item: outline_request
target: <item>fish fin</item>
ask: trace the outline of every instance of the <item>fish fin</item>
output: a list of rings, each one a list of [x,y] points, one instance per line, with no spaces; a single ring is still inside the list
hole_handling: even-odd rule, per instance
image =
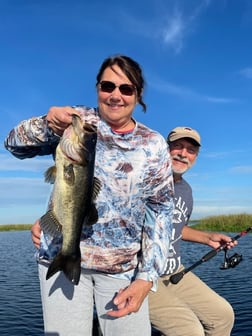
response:
[[[94,203],[91,204],[91,208],[90,210],[88,219],[85,221],[84,225],[91,225],[95,224],[98,220],[98,212],[94,204]],[[101,187],[101,183],[99,179],[95,177],[94,176],[93,186],[92,201],[96,198],[99,193]]]
[[[98,220],[98,212],[94,204],[92,202],[91,207],[87,223],[84,224],[88,225],[91,225],[95,224]]]
[[[49,167],[44,174],[46,184],[47,183],[54,184],[56,178],[56,174],[57,168],[56,170],[56,165]]]
[[[78,285],[80,277],[81,269],[81,265],[80,267],[81,260],[80,251],[78,251],[78,253],[74,255],[65,255],[60,252],[54,259],[50,265],[49,266],[46,276],[46,280],[49,280],[48,279],[59,271],[63,271],[65,275],[69,280],[69,281],[75,285]]]
[[[40,225],[43,231],[53,236],[57,236],[62,230],[62,226],[59,222],[57,218],[52,210],[50,210],[40,218]]]
[[[67,164],[69,165],[64,165],[64,179],[69,185],[73,185],[75,180],[75,176],[73,166],[73,164]]]
[[[93,189],[92,200],[96,199],[96,198],[100,191],[101,187],[101,181],[96,177],[94,177],[93,184]]]

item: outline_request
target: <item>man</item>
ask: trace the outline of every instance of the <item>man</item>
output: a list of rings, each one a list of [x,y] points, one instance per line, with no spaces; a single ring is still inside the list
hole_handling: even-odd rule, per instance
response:
[[[170,147],[174,180],[175,196],[175,206],[173,223],[174,225],[170,253],[165,273],[159,280],[157,292],[150,292],[149,297],[150,316],[153,326],[165,336],[226,336],[230,335],[234,321],[234,315],[233,310],[229,303],[212,290],[207,285],[191,272],[188,272],[184,278],[177,284],[173,284],[169,281],[170,275],[180,271],[183,267],[181,263],[180,245],[181,239],[205,244],[213,248],[218,248],[220,245],[228,243],[228,248],[233,247],[238,242],[231,242],[231,238],[223,234],[200,231],[187,226],[193,209],[193,204],[192,189],[182,176],[187,171],[192,167],[197,158],[201,144],[200,136],[198,132],[189,127],[177,127],[169,133],[167,140]]]

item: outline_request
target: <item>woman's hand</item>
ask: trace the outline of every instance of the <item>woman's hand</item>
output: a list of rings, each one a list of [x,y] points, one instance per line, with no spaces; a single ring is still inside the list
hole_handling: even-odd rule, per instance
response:
[[[39,220],[37,220],[33,225],[31,229],[31,235],[34,246],[38,249],[40,246],[41,227],[40,226]]]
[[[126,288],[120,290],[114,299],[113,303],[116,305],[117,309],[108,311],[107,315],[118,318],[129,314],[133,312],[137,312],[140,308],[145,298],[148,294],[153,284],[151,282],[139,279],[136,279]]]
[[[78,114],[79,116],[79,112],[75,109],[69,106],[64,106],[66,107],[52,107],[50,108],[46,117],[47,123],[48,121],[48,126],[52,129],[54,133],[60,136],[61,136],[66,128],[71,124],[72,120],[72,115],[74,114]]]

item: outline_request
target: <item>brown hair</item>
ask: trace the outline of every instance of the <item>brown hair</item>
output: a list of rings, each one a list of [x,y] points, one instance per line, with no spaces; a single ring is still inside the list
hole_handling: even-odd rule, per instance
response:
[[[142,95],[144,87],[145,82],[143,77],[141,68],[138,63],[129,57],[128,56],[120,55],[114,55],[116,56],[107,57],[109,58],[105,59],[100,68],[96,78],[97,82],[96,81],[96,86],[100,83],[102,75],[105,69],[109,67],[112,68],[114,64],[115,65],[119,66],[120,68],[129,79],[131,82],[136,88],[138,101],[139,103],[142,107],[144,111],[145,112],[147,108],[146,104],[143,102]]]

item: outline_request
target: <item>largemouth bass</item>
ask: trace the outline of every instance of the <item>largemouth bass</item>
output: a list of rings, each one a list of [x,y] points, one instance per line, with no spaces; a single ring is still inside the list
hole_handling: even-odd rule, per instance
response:
[[[48,269],[46,279],[48,279],[58,271],[63,271],[66,276],[73,284],[78,285],[80,277],[81,267],[80,238],[83,225],[93,225],[98,219],[98,214],[93,202],[99,191],[100,187],[99,180],[94,177],[94,171],[95,153],[97,137],[97,130],[95,126],[84,122],[78,115],[73,115],[72,123],[65,131],[56,149],[55,166],[48,169],[44,176],[46,181],[54,184],[48,211],[40,220],[40,224],[43,231],[54,236],[62,232],[62,248],[51,263]]]

